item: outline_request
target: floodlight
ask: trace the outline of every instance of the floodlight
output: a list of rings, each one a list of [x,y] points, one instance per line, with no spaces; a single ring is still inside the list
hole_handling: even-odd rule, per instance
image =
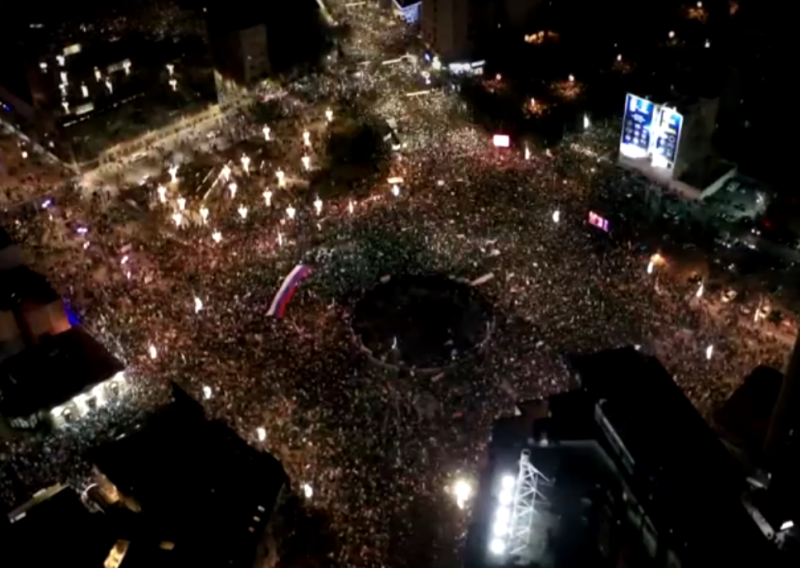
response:
[[[490,542],[489,547],[490,552],[496,555],[502,555],[505,551],[505,543],[501,539],[495,538]]]

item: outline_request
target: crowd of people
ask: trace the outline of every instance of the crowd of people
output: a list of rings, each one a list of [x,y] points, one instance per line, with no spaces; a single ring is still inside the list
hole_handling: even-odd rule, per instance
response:
[[[80,487],[91,470],[82,457],[88,448],[107,440],[168,399],[170,381],[181,385],[202,402],[210,416],[223,420],[249,442],[278,456],[296,487],[314,487],[308,505],[327,514],[336,543],[330,566],[457,566],[469,512],[460,509],[446,489],[458,478],[478,478],[491,423],[519,401],[570,388],[564,355],[632,344],[658,356],[701,412],[708,417],[757,364],[780,365],[788,350],[786,343],[734,310],[724,311],[712,296],[698,297],[697,284],[675,275],[668,262],[650,266],[653,252],[587,225],[587,214],[600,193],[636,191],[638,181],[608,161],[602,124],[551,150],[493,147],[491,137],[465,121],[457,94],[440,89],[428,97],[405,97],[423,79],[414,65],[380,66],[381,52],[362,28],[382,25],[371,5],[352,11],[332,9],[338,22],[350,18],[355,47],[324,74],[304,79],[301,94],[290,89],[283,104],[290,112],[268,125],[230,118],[216,150],[199,150],[176,169],[168,159],[158,180],[90,200],[77,188],[6,219],[7,229],[34,255],[37,268],[49,277],[85,326],[125,362],[131,389],[122,398],[44,438],[9,445],[0,462],[0,499],[12,506],[49,482],[69,481]],[[387,275],[437,273],[476,281],[494,311],[495,332],[480,356],[434,377],[369,364],[354,344],[349,321],[357,298]],[[340,100],[359,101],[359,108],[396,122],[406,147],[388,157],[389,177],[371,181],[369,195],[322,200],[309,189],[308,179],[323,158],[327,133],[350,109]],[[280,320],[266,314],[282,279],[300,262],[313,267]],[[370,61],[355,74],[343,71],[352,59]]]

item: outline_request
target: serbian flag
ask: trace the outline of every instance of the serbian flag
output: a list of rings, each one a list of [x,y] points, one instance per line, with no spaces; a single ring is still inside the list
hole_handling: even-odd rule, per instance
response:
[[[269,308],[268,315],[280,318],[284,316],[285,310],[294,293],[297,286],[302,280],[310,274],[312,268],[306,265],[299,264],[287,275],[275,296]]]

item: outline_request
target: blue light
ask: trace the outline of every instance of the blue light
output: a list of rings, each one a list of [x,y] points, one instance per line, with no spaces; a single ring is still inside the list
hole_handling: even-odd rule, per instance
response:
[[[79,326],[81,322],[80,321],[75,313],[70,310],[66,310],[66,314],[70,325],[75,326]]]
[[[75,312],[71,308],[68,300],[64,300],[64,311],[68,321],[71,326],[80,326],[81,324],[80,320]]]

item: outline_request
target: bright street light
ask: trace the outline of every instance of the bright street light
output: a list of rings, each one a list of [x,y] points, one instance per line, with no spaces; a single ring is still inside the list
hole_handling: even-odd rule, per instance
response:
[[[453,494],[456,500],[457,505],[460,509],[464,509],[466,502],[473,496],[473,489],[471,484],[467,481],[463,479],[458,479],[453,487]]]

